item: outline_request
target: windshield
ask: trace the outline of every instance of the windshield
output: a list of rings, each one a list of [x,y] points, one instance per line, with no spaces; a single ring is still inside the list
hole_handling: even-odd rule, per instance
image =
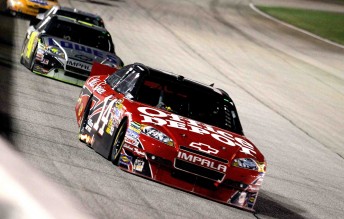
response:
[[[113,52],[114,50],[110,34],[108,32],[95,29],[86,26],[65,21],[55,19],[51,19],[51,22],[45,27],[46,34],[74,42],[92,47],[97,48],[104,51]]]
[[[165,79],[149,76],[147,76],[140,88],[137,95],[137,101],[152,106],[164,109],[176,114],[198,121],[234,132],[241,133],[241,126],[238,120],[237,113],[234,106],[231,104],[230,100],[221,94],[207,87],[193,83],[182,81]]]
[[[79,21],[83,21],[97,26],[104,27],[104,25],[103,21],[99,17],[95,17],[89,16],[82,14],[69,11],[61,10],[59,10],[55,13],[58,15],[60,15],[68,17],[73,18]]]

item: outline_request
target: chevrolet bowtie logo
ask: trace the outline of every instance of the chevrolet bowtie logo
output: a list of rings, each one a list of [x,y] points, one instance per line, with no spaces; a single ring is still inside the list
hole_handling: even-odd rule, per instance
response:
[[[204,152],[210,154],[216,154],[220,151],[216,149],[215,149],[208,145],[203,143],[199,143],[193,142],[188,146],[195,148],[197,148],[199,151]]]

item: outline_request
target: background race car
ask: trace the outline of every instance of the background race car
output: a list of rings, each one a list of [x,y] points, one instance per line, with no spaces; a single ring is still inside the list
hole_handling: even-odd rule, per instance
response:
[[[79,9],[73,8],[57,6],[54,6],[49,10],[44,13],[41,13],[36,16],[36,23],[37,23],[42,20],[49,16],[58,15],[60,15],[68,17],[94,25],[106,28],[105,27],[103,19],[99,16],[94,14],[78,10]]]
[[[114,53],[114,47],[111,36],[106,29],[81,22],[67,17],[54,15],[45,19],[35,26],[30,26],[27,35],[24,40],[22,48],[21,59],[21,63],[35,73],[77,85],[82,86],[89,75],[94,62],[102,63],[118,69],[123,66],[123,61]]]
[[[261,152],[244,136],[239,118],[234,103],[225,91],[221,90],[186,79],[182,76],[164,72],[147,67],[141,64],[134,64],[125,67],[110,76],[98,76],[90,77],[86,82],[82,90],[75,109],[80,132],[79,138],[103,156],[127,171],[219,202],[253,211],[254,206],[266,169],[265,159]]]
[[[6,5],[5,10],[9,11],[14,16],[18,13],[20,13],[28,15],[35,16],[39,13],[42,13],[56,5],[58,5],[58,1],[56,0],[8,0],[6,1]]]

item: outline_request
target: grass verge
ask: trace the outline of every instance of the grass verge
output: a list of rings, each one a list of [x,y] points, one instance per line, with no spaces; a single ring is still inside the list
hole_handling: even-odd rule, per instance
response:
[[[312,10],[291,8],[279,7],[275,7],[257,6],[260,10],[278,19],[286,22],[295,26],[306,30],[322,37],[330,40],[344,45],[344,13],[323,11]]]

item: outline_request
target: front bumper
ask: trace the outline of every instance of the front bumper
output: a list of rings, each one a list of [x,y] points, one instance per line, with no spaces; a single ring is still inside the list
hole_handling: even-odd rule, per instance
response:
[[[35,62],[33,69],[33,72],[40,75],[48,77],[71,84],[79,86],[83,86],[85,82],[86,79],[88,78],[89,74],[75,72],[66,70],[66,61],[62,60],[58,60],[58,59],[50,55],[39,55],[39,53],[36,57]]]
[[[263,178],[264,174],[262,174],[250,184],[245,184],[241,182],[232,180],[228,176],[221,182],[214,181],[203,177],[198,176],[194,174],[180,170],[175,168],[173,163],[166,159],[149,154],[143,157],[129,151],[128,148],[123,150],[121,156],[125,156],[125,160],[131,161],[126,163],[120,160],[119,165],[122,169],[131,173],[146,177],[163,184],[176,188],[228,205],[254,212],[254,207]],[[141,165],[138,172],[137,163]],[[149,168],[141,167],[145,165],[150,167]],[[151,160],[153,156],[155,160]],[[139,159],[140,162],[135,161]]]

